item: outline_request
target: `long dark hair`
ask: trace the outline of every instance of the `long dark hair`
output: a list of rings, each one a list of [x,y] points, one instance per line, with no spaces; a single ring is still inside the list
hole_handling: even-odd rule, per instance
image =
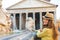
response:
[[[48,23],[47,26],[45,28],[49,28],[53,30],[53,36],[52,36],[54,40],[56,40],[57,37],[57,32],[56,32],[56,29],[53,20],[48,20]],[[43,28],[44,28],[44,27]]]
[[[56,28],[54,24],[54,21],[50,20],[48,24],[49,28],[51,27],[53,31],[53,39],[56,40],[57,36]]]

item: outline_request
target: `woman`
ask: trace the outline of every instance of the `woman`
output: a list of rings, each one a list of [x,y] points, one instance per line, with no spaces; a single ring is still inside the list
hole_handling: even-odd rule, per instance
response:
[[[40,37],[41,39],[42,40],[58,40],[57,37],[57,32],[55,28],[53,15],[52,13],[48,13],[44,16],[43,17],[43,30],[38,31],[37,33],[37,37]]]

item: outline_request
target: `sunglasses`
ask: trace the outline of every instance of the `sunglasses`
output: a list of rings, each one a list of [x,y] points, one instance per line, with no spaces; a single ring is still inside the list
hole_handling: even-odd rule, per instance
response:
[[[45,16],[45,18],[51,18],[46,16]]]

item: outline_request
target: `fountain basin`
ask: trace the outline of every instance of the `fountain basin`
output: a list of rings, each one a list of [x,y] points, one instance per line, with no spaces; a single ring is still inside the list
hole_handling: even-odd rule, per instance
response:
[[[5,37],[0,37],[0,40],[29,40],[32,36],[33,38],[33,33],[28,31],[24,31],[26,30],[18,32],[15,33],[15,32],[9,35],[3,36]]]
[[[20,35],[22,35],[23,31],[18,31],[20,32],[13,32],[8,35],[2,36],[1,35],[0,40],[8,40],[14,37],[16,37]],[[16,31],[16,30],[15,29],[15,31]]]

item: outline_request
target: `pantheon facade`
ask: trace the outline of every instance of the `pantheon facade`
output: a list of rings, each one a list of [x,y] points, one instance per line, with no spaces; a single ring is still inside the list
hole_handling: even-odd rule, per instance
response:
[[[16,28],[19,30],[24,30],[25,28],[26,20],[28,17],[32,17],[34,21],[34,29],[37,29],[42,28],[40,29],[44,28],[42,26],[43,22],[42,24],[42,16],[43,16],[48,12],[54,14],[54,21],[56,21],[56,11],[57,5],[52,4],[47,0],[48,1],[36,0],[23,0],[21,1],[20,1],[17,3],[7,8],[7,10],[11,16],[12,18],[11,17],[12,21],[13,29],[17,29]]]

